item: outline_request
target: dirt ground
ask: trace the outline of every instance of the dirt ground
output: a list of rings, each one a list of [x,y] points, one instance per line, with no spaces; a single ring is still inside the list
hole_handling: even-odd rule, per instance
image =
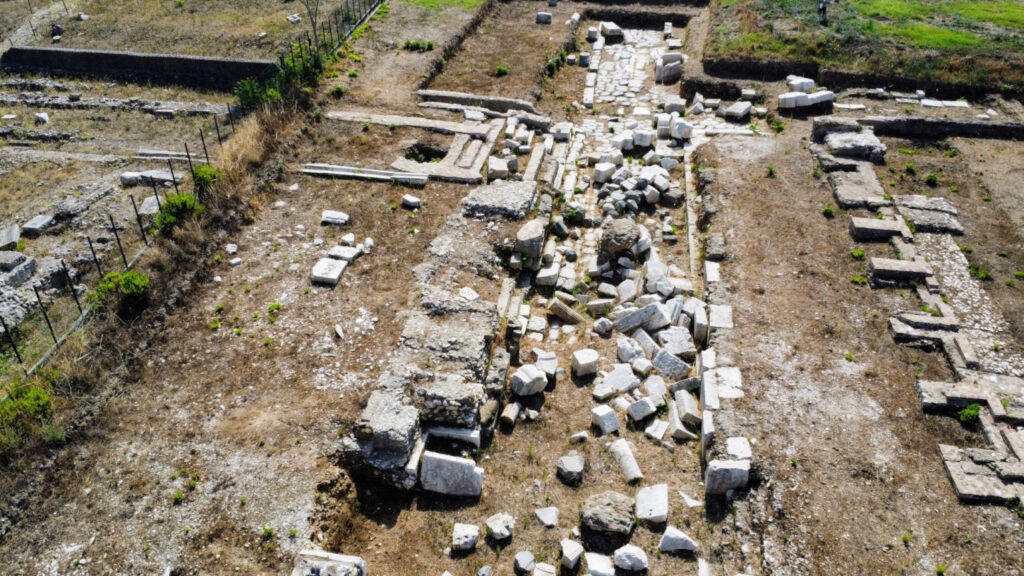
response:
[[[340,103],[387,108],[396,112],[414,112],[418,101],[414,92],[435,60],[441,57],[443,47],[469,23],[478,7],[446,2],[436,9],[414,0],[393,0],[387,17],[375,19],[353,48],[356,58],[348,57],[338,67],[340,74],[338,78],[328,80],[328,92],[341,85],[346,92]],[[435,43],[432,50],[421,52],[404,49],[405,41],[418,39]],[[353,77],[349,71],[353,71],[357,74]]]
[[[940,563],[953,572],[972,574],[1004,573],[1018,562],[1016,549],[1024,539],[1024,526],[1012,511],[997,507],[960,505],[945,474],[936,445],[971,440],[953,419],[923,415],[914,387],[915,378],[947,379],[951,377],[940,354],[926,354],[893,344],[886,327],[890,313],[920,307],[913,291],[875,290],[850,283],[851,276],[866,274],[865,263],[852,259],[846,212],[830,220],[820,215],[823,205],[833,202],[826,182],[812,176],[813,162],[806,148],[810,123],[791,120],[781,136],[773,138],[716,140],[709,155],[718,172],[714,192],[722,207],[710,230],[725,233],[730,260],[721,267],[738,327],[729,336],[749,386],[747,396],[734,404],[737,421],[754,434],[772,508],[765,511],[762,539],[767,568],[786,574],[813,574],[852,570],[863,573],[933,573]],[[868,256],[892,257],[892,248],[885,244],[864,246]],[[776,166],[777,177],[767,178],[767,165]]]
[[[187,0],[177,2],[150,0],[79,0],[73,14],[67,16],[62,9],[55,21],[65,27],[60,45],[72,48],[79,48],[266,59],[273,59],[293,41],[309,31],[305,7],[300,3],[269,0],[222,0],[198,2]],[[341,3],[333,0],[321,2],[320,11],[322,17]],[[47,45],[51,44],[48,28],[38,33],[36,43]],[[286,17],[297,12],[303,21],[295,25],[287,21]],[[89,15],[88,20],[82,21],[77,18],[79,12]]]
[[[556,58],[573,36],[565,23],[578,8],[572,3],[562,3],[553,9],[539,2],[502,2],[497,5],[494,11],[482,24],[476,33],[465,40],[456,55],[447,62],[442,73],[431,82],[430,89],[458,91],[523,99],[531,102],[538,99],[540,74],[549,58]],[[550,25],[535,24],[537,10],[549,11],[553,17]],[[499,76],[497,72],[499,66],[506,70],[506,74]],[[515,46],[514,52],[508,49]]]
[[[722,338],[743,373],[746,396],[723,409],[724,424],[744,430],[755,446],[756,491],[734,507],[686,506],[680,493],[703,500],[698,446],[683,442],[672,453],[637,430],[623,429],[646,475],[641,485],[626,488],[604,437],[570,446],[569,435],[590,428],[591,388],[563,377],[547,392],[538,420],[498,431],[479,456],[486,473],[483,495],[474,501],[396,492],[351,477],[336,463],[339,439],[356,419],[405,322],[402,310],[416,304],[416,283],[410,268],[426,259],[430,243],[472,187],[430,182],[423,190],[301,176],[303,162],[325,162],[385,169],[414,140],[444,148],[450,138],[411,129],[343,123],[321,118],[328,109],[357,107],[417,113],[415,89],[443,48],[473,17],[472,7],[394,0],[387,15],[374,21],[322,88],[312,109],[289,126],[281,178],[255,200],[244,227],[228,235],[243,263],[232,268],[225,245],[202,267],[200,284],[170,316],[88,428],[72,437],[37,483],[43,487],[0,547],[4,574],[288,574],[296,553],[311,546],[365,557],[373,574],[473,574],[485,563],[507,568],[519,549],[557,565],[559,540],[569,536],[584,497],[606,489],[632,494],[637,487],[668,483],[671,523],[690,534],[731,573],[816,574],[830,573],[933,574],[944,564],[951,574],[1019,574],[1024,522],[1007,508],[960,505],[942,467],[937,444],[983,445],[983,440],[951,418],[923,414],[914,386],[916,378],[951,379],[944,357],[895,345],[886,329],[889,314],[921,307],[913,290],[874,289],[849,282],[867,267],[851,257],[847,212],[827,220],[820,209],[833,201],[826,180],[812,175],[809,120],[785,119],[782,134],[716,138],[695,159],[718,171],[711,193],[720,209],[709,230],[725,234],[729,259],[721,265],[725,299],[733,306],[736,328]],[[1021,226],[1020,143],[954,140],[955,156],[927,143],[890,141],[889,167],[878,172],[889,193],[929,192],[922,177],[933,169],[958,209],[976,260],[996,278],[984,286],[1020,338],[1023,320],[1018,287],[1005,285],[1024,264]],[[582,96],[583,68],[563,68],[550,80],[538,75],[549,51],[569,38],[563,23],[579,6],[559,3],[550,28],[532,23],[541,2],[500,3],[430,87],[526,98],[557,119],[579,118],[571,103]],[[55,113],[55,127],[110,136],[56,146],[62,160],[11,160],[0,186],[15,193],[0,200],[3,213],[31,211],[33,190],[62,190],[80,180],[107,177],[123,165],[85,162],[84,154],[132,154],[139,134],[159,144],[194,130],[197,121]],[[454,522],[478,523],[500,511],[517,518],[510,549],[482,543],[469,556],[446,555]],[[374,240],[374,249],[354,262],[333,291],[309,285],[309,268],[347,233]],[[538,348],[553,349],[566,368],[571,352],[588,345],[613,358],[616,343],[577,331]],[[556,460],[573,448],[585,456],[588,468],[581,487],[566,487],[555,476]],[[516,229],[472,221],[461,231],[475,245],[491,249]],[[651,553],[650,574],[696,573],[695,558]],[[496,301],[499,279],[455,269],[452,281]],[[353,220],[344,228],[320,227],[322,209],[345,210]],[[533,511],[551,504],[561,509],[557,528],[544,529]],[[666,262],[690,269],[685,241],[664,249]],[[660,532],[640,526],[632,543],[655,551]],[[401,49],[412,37],[435,41],[435,50],[421,53]],[[758,542],[745,547],[739,519],[749,517]],[[246,27],[226,40],[231,49],[249,50]],[[424,200],[418,213],[399,207],[405,192]],[[2,471],[0,492],[6,492],[23,471]],[[867,256],[894,256],[891,246],[866,245]],[[488,72],[507,60],[511,74],[495,79]],[[537,308],[548,294],[529,293],[525,301]],[[193,100],[201,94],[165,93],[164,99]],[[130,93],[133,88],[112,84],[109,95]],[[917,177],[906,176],[905,161],[916,163]],[[284,14],[300,7],[293,3],[274,6]],[[138,89],[154,99],[161,89]]]

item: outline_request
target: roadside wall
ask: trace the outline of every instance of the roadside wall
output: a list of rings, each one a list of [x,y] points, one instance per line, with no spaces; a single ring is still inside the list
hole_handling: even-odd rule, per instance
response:
[[[60,73],[142,80],[160,84],[186,85],[192,87],[222,89],[230,90],[238,81],[249,77],[264,79],[276,70],[277,62],[269,61],[189,56],[39,47],[12,47],[0,57],[0,68],[42,71],[52,75]]]

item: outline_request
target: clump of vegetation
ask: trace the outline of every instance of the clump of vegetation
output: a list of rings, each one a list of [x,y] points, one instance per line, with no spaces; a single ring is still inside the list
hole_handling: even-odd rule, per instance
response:
[[[262,84],[253,78],[247,78],[240,81],[234,88],[234,93],[241,107],[247,110],[255,110],[269,103],[281,102],[282,98],[280,92],[272,86]]]
[[[194,168],[193,175],[194,187],[197,195],[202,195],[208,193],[212,188],[213,184],[221,178],[221,173],[210,165],[200,164]]]
[[[776,177],[776,168],[774,165],[770,164],[766,166],[766,171],[767,177],[772,178]]]
[[[106,274],[93,292],[89,294],[88,299],[89,303],[98,308],[102,308],[116,305],[119,314],[123,317],[131,317],[138,313],[147,303],[150,280],[148,276],[134,271],[119,272],[115,271]]]
[[[37,377],[19,378],[6,387],[7,399],[0,404],[0,451],[5,452],[19,448],[27,437],[41,428],[52,412],[52,399],[49,390],[57,376],[55,372],[47,378]]]
[[[926,175],[925,182],[929,187],[936,187],[938,184],[938,177],[935,172],[931,172]]]
[[[905,173],[910,176],[916,176],[916,166],[912,163],[905,163],[904,169]]]
[[[495,72],[495,77],[503,77],[509,75],[509,67],[506,65],[497,65]]]
[[[851,252],[851,257],[856,260],[863,260],[865,257],[865,251],[861,249],[852,249]]]
[[[821,212],[824,217],[831,219],[835,216],[835,207],[830,204],[826,204],[822,209]]]
[[[959,421],[966,426],[972,427],[978,424],[980,417],[980,405],[976,403],[972,403],[961,410],[958,414]]]
[[[781,134],[784,130],[785,126],[781,120],[777,118],[772,120],[770,124],[771,129],[777,134]]]
[[[987,269],[979,267],[974,264],[969,264],[969,270],[971,275],[977,279],[983,281],[988,281],[992,280],[992,277]]]
[[[184,500],[184,493],[180,490],[176,490],[173,495],[173,504],[177,506],[182,504]]]
[[[166,197],[155,220],[155,227],[162,232],[167,233],[186,219],[196,219],[202,217],[205,213],[205,206],[192,194],[173,194]]]
[[[407,39],[404,43],[404,49],[409,51],[422,52],[432,51],[434,48],[434,42],[432,41],[420,39]]]
[[[911,541],[911,534],[909,533],[904,533],[902,537],[902,542],[903,540],[904,545],[909,545]]]
[[[339,99],[343,97],[345,93],[345,89],[344,86],[337,85],[332,89],[331,94],[335,99]]]
[[[868,285],[868,280],[862,276],[858,275],[851,277],[851,283],[859,286]]]
[[[855,360],[854,356],[851,352],[847,352],[844,357],[846,361],[850,362],[854,362]]]

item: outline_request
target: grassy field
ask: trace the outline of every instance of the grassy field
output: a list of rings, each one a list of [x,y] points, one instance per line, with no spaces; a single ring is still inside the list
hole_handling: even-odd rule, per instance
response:
[[[932,81],[983,85],[1011,92],[1024,84],[1024,3],[1005,0],[970,2],[959,0],[849,0],[830,4],[828,25],[819,24],[815,0],[719,0],[712,4],[712,20],[705,52],[705,57],[810,62],[842,69],[904,76]]]

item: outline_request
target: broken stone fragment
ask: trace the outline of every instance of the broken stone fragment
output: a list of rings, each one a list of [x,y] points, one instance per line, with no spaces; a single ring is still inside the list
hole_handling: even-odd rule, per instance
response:
[[[462,496],[479,496],[481,492],[484,474],[484,470],[471,459],[456,457],[429,451],[425,451],[423,457],[420,472],[420,482],[425,490],[449,495]]]
[[[497,513],[488,518],[485,523],[487,534],[493,539],[499,541],[505,540],[511,537],[513,533],[515,522],[514,518],[510,515],[506,513]]]
[[[641,522],[651,524],[662,524],[666,522],[669,510],[668,488],[666,484],[657,484],[657,485],[645,487],[637,491],[636,499],[636,511],[637,519]]]
[[[569,453],[559,458],[557,463],[556,474],[559,479],[564,483],[572,486],[577,485],[582,481],[585,465],[585,460],[583,456],[574,451],[570,451]]]
[[[607,533],[628,536],[634,529],[634,499],[617,492],[607,491],[589,497],[584,501],[580,515],[582,527],[600,533]]]
[[[572,356],[572,362],[571,366],[573,375],[579,377],[584,377],[593,375],[597,373],[599,355],[597,351],[592,349],[586,348],[574,352]]]
[[[731,461],[727,460],[713,460],[708,463],[705,476],[705,492],[709,495],[722,495],[731,490],[745,487],[748,483],[750,470],[750,460]]]
[[[511,391],[518,396],[530,396],[544,391],[547,386],[547,379],[545,373],[534,364],[528,364],[518,368],[512,376],[509,383]]]
[[[614,561],[616,567],[627,572],[642,572],[647,570],[648,566],[648,559],[646,553],[639,547],[631,544],[627,544],[617,549],[614,553]]]
[[[695,552],[698,548],[698,543],[680,530],[672,526],[667,526],[659,544],[659,551],[664,552]]]
[[[611,453],[616,461],[619,465],[620,469],[628,482],[634,482],[643,479],[643,475],[636,460],[631,447],[626,439],[621,438],[611,444],[609,448]]]
[[[322,210],[321,225],[344,225],[348,224],[350,220],[349,215],[344,212],[332,210]]]
[[[615,412],[610,406],[602,404],[591,409],[592,417],[592,426],[598,429],[601,435],[606,435],[618,431],[619,425],[618,418]]]
[[[561,562],[562,566],[569,570],[574,570],[578,565],[584,550],[582,545],[573,540],[567,539],[562,539],[560,543],[561,551]]]
[[[475,548],[479,537],[479,527],[476,525],[455,523],[453,528],[452,543],[452,549],[459,551],[471,550]]]

